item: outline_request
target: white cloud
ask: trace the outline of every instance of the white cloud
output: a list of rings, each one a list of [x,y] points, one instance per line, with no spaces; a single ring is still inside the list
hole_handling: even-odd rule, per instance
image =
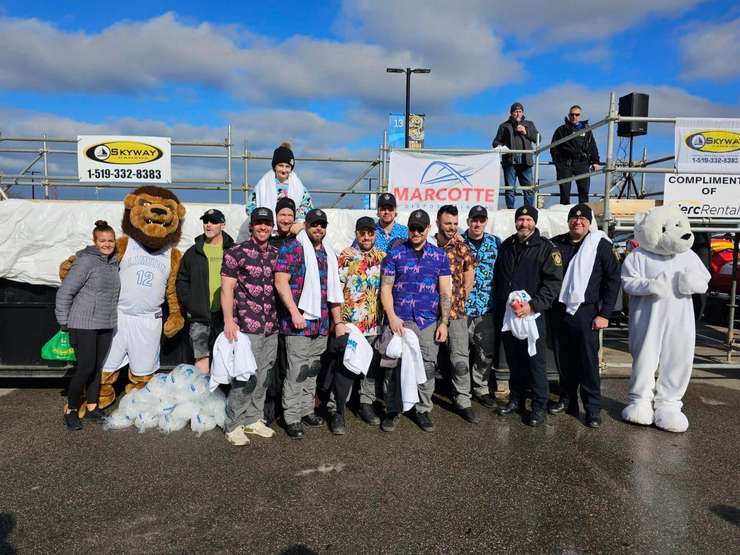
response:
[[[714,24],[696,23],[690,26],[690,31],[681,38],[680,45],[682,61],[685,67],[681,77],[687,80],[707,79],[712,80],[732,79],[740,76],[740,17],[730,22]]]

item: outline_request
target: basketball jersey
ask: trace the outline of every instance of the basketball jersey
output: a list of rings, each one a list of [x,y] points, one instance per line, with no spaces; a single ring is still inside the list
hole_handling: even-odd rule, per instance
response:
[[[135,240],[129,239],[126,251],[119,265],[119,274],[121,285],[118,307],[119,311],[129,315],[154,315],[161,310],[161,306],[165,299],[167,280],[170,272],[171,260],[171,247],[150,254]]]

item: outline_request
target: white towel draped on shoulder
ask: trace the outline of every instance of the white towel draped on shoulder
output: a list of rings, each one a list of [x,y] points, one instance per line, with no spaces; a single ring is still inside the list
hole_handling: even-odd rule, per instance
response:
[[[602,238],[606,239],[611,242],[604,232],[599,230],[593,230],[585,237],[579,250],[571,261],[565,274],[559,298],[560,302],[566,305],[566,311],[572,315],[576,312],[585,299],[585,292],[592,274],[599,243]]]
[[[321,287],[315,248],[304,229],[296,237],[303,247],[305,268],[305,274],[303,287],[297,308],[303,310],[303,315],[306,320],[318,320],[321,316]],[[327,302],[341,304],[344,299],[338,271],[338,264],[336,254],[326,241],[322,243],[327,256]]]
[[[255,187],[256,207],[264,207],[268,208],[274,212],[277,201],[276,179],[274,170],[271,169],[263,175]],[[288,197],[295,202],[296,208],[299,207],[304,196],[305,188],[302,182],[295,172],[291,172],[288,178]]]

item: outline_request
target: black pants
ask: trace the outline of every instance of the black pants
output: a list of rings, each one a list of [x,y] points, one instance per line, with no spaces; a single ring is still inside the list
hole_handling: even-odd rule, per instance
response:
[[[570,163],[556,165],[556,177],[558,180],[568,177],[573,177],[577,175],[589,172],[590,166],[589,162],[583,162],[578,161]],[[576,180],[579,203],[587,203],[589,199],[590,177]],[[571,188],[571,181],[559,185],[560,189],[560,204],[570,204]]]
[[[535,321],[540,336],[536,343],[536,354],[530,358],[528,351],[528,343],[527,339],[519,340],[508,331],[501,334],[505,354],[507,359],[510,372],[509,386],[512,398],[523,404],[528,387],[532,389],[532,410],[546,410],[549,391],[546,369],[546,356],[545,327],[542,316]]]
[[[596,304],[580,305],[574,316],[569,314],[558,304],[550,312],[553,335],[553,348],[560,381],[561,396],[566,396],[571,402],[576,401],[579,390],[584,409],[590,414],[597,414],[601,408],[600,382],[598,352],[599,347],[598,331],[592,329],[592,321],[597,315]]]
[[[74,410],[79,408],[82,402],[82,396],[84,391],[86,403],[97,405],[100,387],[101,369],[110,348],[112,340],[112,329],[96,330],[70,329],[70,341],[75,350],[75,354],[77,361],[76,369],[69,383],[67,390],[68,408]]]

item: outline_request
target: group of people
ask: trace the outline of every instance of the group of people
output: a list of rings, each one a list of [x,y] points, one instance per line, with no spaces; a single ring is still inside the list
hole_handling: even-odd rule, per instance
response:
[[[390,433],[397,427],[402,413],[410,410],[422,431],[434,431],[432,398],[438,378],[449,380],[453,404],[462,418],[473,424],[480,422],[471,400],[503,416],[520,412],[532,427],[542,424],[547,412],[579,415],[579,392],[589,427],[600,427],[600,393],[598,359],[598,330],[606,327],[619,290],[619,268],[606,236],[590,229],[592,214],[587,204],[576,205],[568,214],[569,233],[547,240],[537,230],[538,209],[526,204],[515,211],[516,233],[503,241],[487,232],[488,210],[475,205],[466,216],[467,230],[460,234],[458,207],[445,204],[436,213],[436,234],[430,236],[431,216],[421,209],[410,213],[406,227],[396,221],[396,198],[388,192],[378,195],[377,220],[363,216],[356,221],[354,243],[336,254],[325,240],[328,223],[327,213],[312,206],[310,195],[293,173],[295,160],[288,144],[276,148],[272,167],[254,191],[248,207],[248,236],[237,244],[225,231],[225,214],[214,208],[202,214],[203,232],[182,258],[177,277],[176,292],[187,319],[196,367],[206,374],[210,370],[215,339],[222,333],[229,342],[247,338],[257,366],[248,381],[234,380],[226,400],[225,436],[234,445],[248,445],[251,436],[273,437],[271,425],[281,413],[289,437],[303,439],[306,427],[323,427],[326,413],[332,433],[346,434],[345,410],[356,385],[359,399],[358,414],[363,421]],[[82,397],[87,400],[85,419],[101,420],[105,416],[96,406],[99,370],[116,323],[117,262],[114,255],[115,235],[106,222],[97,222],[93,235],[94,245],[80,252],[57,294],[57,321],[69,331],[78,356],[78,369],[69,386],[65,420],[71,429],[82,427],[78,414]],[[559,401],[550,403],[545,361],[545,330],[550,329],[560,378]],[[510,370],[509,401],[500,407],[496,400],[495,358],[501,342]],[[364,373],[348,367],[344,354],[358,344],[358,335],[369,351]],[[532,397],[531,410],[525,414],[525,398]]]

